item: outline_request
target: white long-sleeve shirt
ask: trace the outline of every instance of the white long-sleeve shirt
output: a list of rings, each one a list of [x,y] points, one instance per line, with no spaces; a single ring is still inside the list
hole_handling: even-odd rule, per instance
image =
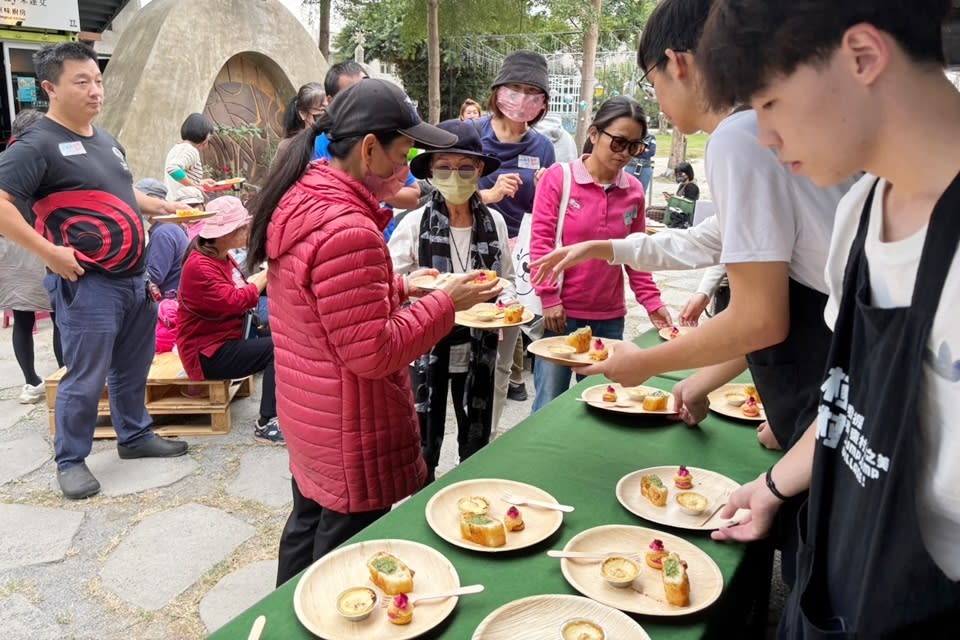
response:
[[[722,250],[721,231],[716,216],[712,216],[696,226],[681,230],[664,230],[652,236],[644,233],[632,234],[621,240],[612,240],[613,256],[612,264],[622,264],[641,271],[676,270],[695,269],[719,265]]]

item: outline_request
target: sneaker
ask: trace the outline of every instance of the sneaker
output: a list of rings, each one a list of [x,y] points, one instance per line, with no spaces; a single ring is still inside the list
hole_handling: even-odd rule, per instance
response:
[[[255,442],[266,444],[285,445],[284,437],[280,428],[279,422],[277,417],[273,417],[264,424],[260,424],[259,418],[255,423],[254,428]]]
[[[36,403],[45,397],[45,389],[44,382],[42,381],[36,385],[25,384],[23,387],[18,399],[19,403],[24,404],[34,404]]]
[[[508,399],[522,402],[528,399],[525,383],[522,382],[518,383],[511,381],[509,383],[507,394]]]

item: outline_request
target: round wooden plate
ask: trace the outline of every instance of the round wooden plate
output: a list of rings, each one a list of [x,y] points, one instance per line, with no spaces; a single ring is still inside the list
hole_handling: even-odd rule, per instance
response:
[[[759,404],[760,413],[758,417],[750,417],[743,414],[740,407],[735,407],[727,404],[725,395],[732,392],[743,393],[746,386],[749,386],[745,384],[730,383],[715,390],[707,395],[710,410],[721,415],[743,421],[758,423],[762,422],[767,419],[762,403]]]
[[[294,610],[301,623],[313,634],[331,640],[359,640],[369,638],[389,638],[393,640],[404,640],[414,638],[437,626],[452,612],[458,601],[457,597],[433,601],[425,601],[416,607],[412,621],[409,625],[397,626],[388,621],[385,607],[378,606],[366,620],[354,623],[340,616],[336,610],[337,596],[349,587],[362,586],[373,588],[380,596],[382,606],[386,596],[370,581],[366,560],[381,550],[395,555],[415,572],[413,596],[452,589],[460,587],[460,579],[454,566],[438,551],[417,542],[395,539],[362,542],[335,550],[310,566],[299,581],[294,594]]]
[[[576,367],[596,363],[589,358],[588,352],[580,353],[569,353],[565,342],[566,336],[553,336],[534,341],[526,348],[530,353],[549,362],[564,366]],[[607,338],[600,338],[611,356],[617,347],[622,341]],[[594,342],[597,338],[593,338],[590,342]]]
[[[742,485],[723,475],[706,469],[694,467],[687,467],[693,477],[693,487],[688,490],[699,493],[707,499],[707,508],[702,514],[691,515],[682,511],[674,498],[681,490],[674,486],[674,476],[679,465],[647,468],[636,471],[621,478],[616,487],[616,498],[630,512],[638,516],[656,523],[689,530],[715,530],[729,520],[721,519],[716,509],[727,501],[727,497]],[[669,493],[666,506],[658,507],[641,495],[641,477],[652,473],[660,477]],[[737,519],[742,515],[739,510],[733,519]]]
[[[650,637],[638,623],[620,611],[581,596],[548,594],[526,597],[510,602],[491,612],[479,625],[472,636],[472,640],[539,640],[559,638],[561,625],[568,620],[575,618],[586,618],[598,624],[604,631],[607,638],[619,640],[650,640]]]
[[[440,288],[448,279],[462,276],[464,274],[442,273],[436,276],[426,275],[419,276],[409,279],[410,286],[426,290],[434,290]],[[505,278],[498,278],[501,287],[506,287],[509,283]]]
[[[667,395],[667,405],[666,409],[654,411],[644,409],[641,401],[635,401],[631,399],[623,386],[617,383],[609,383],[589,387],[582,392],[581,399],[591,406],[610,411],[629,414],[652,415],[672,415],[676,413],[674,396],[669,392],[639,384],[639,388],[650,391],[661,391]],[[608,386],[613,387],[617,396],[617,402],[604,401],[602,397]]]
[[[153,216],[150,220],[161,221],[191,222],[209,218],[215,215],[218,212],[201,211],[190,215],[178,215],[172,214],[157,216]]]
[[[519,506],[526,527],[520,532],[506,531],[506,545],[499,547],[488,547],[463,539],[460,530],[460,514],[457,503],[461,497],[482,496],[490,502],[489,516],[502,520],[510,505],[500,499],[504,493],[518,494],[526,498],[554,503],[558,502],[552,495],[532,485],[509,480],[492,478],[468,480],[453,484],[437,492],[426,505],[425,513],[428,524],[435,533],[448,542],[456,546],[480,552],[495,553],[525,548],[541,542],[558,530],[563,520],[563,514],[559,511],[526,506]]]
[[[603,525],[582,532],[568,542],[563,550],[602,553],[614,551],[635,550],[639,553],[640,574],[631,587],[619,588],[612,586],[600,576],[600,562],[561,559],[561,570],[568,582],[582,594],[606,605],[625,611],[654,616],[685,616],[705,609],[718,599],[723,589],[723,578],[719,568],[711,557],[694,545],[676,536],[647,528],[623,525]],[[660,539],[668,551],[675,552],[689,565],[687,570],[690,583],[690,605],[683,607],[675,606],[666,601],[660,572],[647,566],[642,556],[652,539]]]
[[[517,326],[531,322],[535,316],[533,312],[528,309],[524,309],[521,320],[517,322],[506,323],[503,319],[503,314],[502,309],[494,319],[487,320],[477,317],[475,312],[480,309],[491,309],[496,310],[496,305],[493,303],[480,303],[469,309],[464,311],[456,312],[455,317],[455,323],[466,327],[491,330],[496,329]]]
[[[658,334],[663,340],[669,340],[672,332],[673,327],[666,327],[659,329]],[[679,331],[679,336],[683,336],[695,330],[697,327],[676,327]]]

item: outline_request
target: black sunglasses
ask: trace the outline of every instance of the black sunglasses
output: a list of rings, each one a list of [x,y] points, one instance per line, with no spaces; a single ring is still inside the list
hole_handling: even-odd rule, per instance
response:
[[[599,129],[600,133],[606,135],[610,138],[610,148],[615,153],[620,153],[626,149],[631,156],[638,156],[645,150],[646,144],[641,140],[632,140],[619,136],[614,136],[603,129]]]

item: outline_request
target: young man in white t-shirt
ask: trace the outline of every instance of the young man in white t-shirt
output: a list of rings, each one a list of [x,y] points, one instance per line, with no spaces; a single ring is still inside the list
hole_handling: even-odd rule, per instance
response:
[[[608,360],[579,370],[578,374],[600,374],[626,385],[637,385],[660,372],[705,367],[673,389],[682,418],[694,424],[707,415],[706,395],[744,370],[748,360],[771,426],[781,447],[789,447],[813,418],[830,333],[819,319],[826,301],[827,286],[823,274],[835,208],[845,190],[841,187],[819,188],[804,178],[792,175],[758,139],[757,116],[751,109],[734,111],[732,103],[711,110],[703,107],[701,76],[694,53],[712,0],[663,0],[652,13],[640,43],[638,62],[655,88],[661,108],[680,132],[691,133],[701,130],[711,134],[706,150],[706,175],[717,210],[716,221],[706,228],[719,233],[721,249],[706,261],[702,244],[682,234],[708,235],[697,229],[659,234],[654,238],[631,236],[624,240],[587,243],[559,249],[534,264],[543,271],[567,268],[590,257],[643,269],[696,267],[720,262],[726,266],[732,296],[728,308],[698,330],[652,348],[642,349],[628,343],[617,349]],[[671,263],[661,254],[676,249]]]
[[[713,534],[714,539],[753,540],[763,536],[783,498],[810,488],[805,545],[801,548],[798,583],[785,612],[781,635],[788,638],[835,637],[956,637],[960,616],[960,432],[960,325],[954,315],[960,304],[960,94],[944,75],[941,22],[950,8],[950,0],[873,0],[798,0],[789,4],[758,0],[717,0],[701,44],[709,100],[722,105],[730,100],[748,101],[760,114],[761,138],[793,172],[825,186],[859,168],[868,172],[840,203],[826,269],[830,296],[824,317],[835,331],[817,420],[794,448],[766,474],[734,493],[721,516],[731,516],[739,507],[751,508],[752,517]]]

